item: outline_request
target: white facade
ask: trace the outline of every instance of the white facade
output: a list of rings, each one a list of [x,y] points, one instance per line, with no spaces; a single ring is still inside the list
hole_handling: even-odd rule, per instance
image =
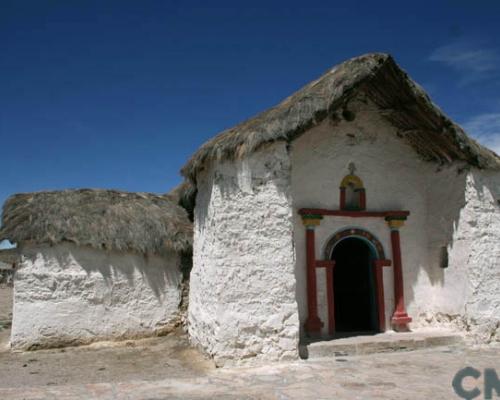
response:
[[[339,210],[339,187],[342,180],[349,172],[348,167],[351,162],[356,166],[356,173],[363,181],[366,192],[367,210],[374,211],[403,210],[411,211],[405,226],[400,229],[406,302],[409,312],[419,305],[412,301],[414,290],[421,290],[413,284],[427,258],[426,225],[426,177],[434,171],[437,166],[420,160],[414,150],[397,137],[392,127],[380,119],[376,113],[356,110],[357,118],[352,122],[342,122],[334,127],[326,121],[292,143],[291,155],[292,163],[292,191],[294,214],[294,237],[296,252],[297,294],[301,323],[307,319],[307,303],[305,237],[305,229],[298,211],[301,207]],[[383,246],[386,259],[392,260],[390,230],[384,218],[357,218],[325,216],[316,230],[316,259],[325,259],[324,249],[329,239],[338,232],[348,228],[358,228],[367,231],[376,237]],[[384,282],[386,327],[392,326],[389,320],[394,308],[393,270],[386,266],[383,270]],[[325,270],[318,270],[318,290],[319,316],[324,323],[323,334],[327,333],[327,311]],[[426,299],[425,293],[420,294]]]
[[[60,244],[52,247],[43,245],[32,246],[26,245],[22,248],[23,258],[16,271],[14,281],[14,297],[11,345],[12,349],[25,349],[87,343],[98,340],[121,339],[146,336],[164,332],[176,318],[181,297],[180,291],[181,275],[179,269],[179,256],[173,252],[162,257],[154,256],[145,257],[141,255],[99,250],[68,244]]]
[[[500,339],[500,206],[500,173],[474,170],[458,164],[445,167],[422,161],[411,148],[398,138],[393,128],[370,110],[358,109],[356,121],[343,122],[334,127],[325,123],[313,129],[292,144],[292,193],[294,213],[294,240],[296,249],[297,295],[301,323],[305,322],[307,315],[307,302],[305,246],[305,230],[297,211],[301,208],[339,209],[339,184],[349,172],[348,165],[355,162],[357,175],[362,178],[366,189],[367,209],[371,211],[408,210],[410,214],[405,224],[400,230],[406,308],[413,321],[410,327],[451,323],[470,332],[473,339],[483,342]],[[347,228],[360,228],[373,234],[383,245],[386,258],[393,259],[389,228],[382,218],[326,217],[316,229],[316,258],[325,258],[324,249],[329,239],[337,232]],[[384,270],[384,285],[386,326],[390,328],[390,317],[394,310],[393,270],[387,266]],[[318,298],[320,319],[325,323],[322,333],[326,335],[327,309],[325,271],[318,269]],[[446,247],[448,255],[448,269],[441,268],[442,247]]]
[[[298,343],[307,314],[305,231],[298,209],[303,208],[339,209],[339,185],[353,162],[366,190],[367,211],[408,210],[410,214],[400,233],[406,310],[413,319],[410,327],[446,322],[466,328],[478,341],[500,340],[500,173],[474,170],[458,162],[444,167],[420,159],[414,150],[397,136],[397,132],[371,106],[350,104],[357,117],[351,122],[323,122],[288,145],[283,142],[272,144],[241,160],[216,163],[198,176],[198,193],[195,212],[194,259],[191,281],[189,320],[191,338],[221,363],[255,357],[274,359],[297,356]],[[386,259],[392,260],[390,230],[383,218],[325,217],[316,229],[316,259],[324,259],[324,247],[334,234],[347,228],[360,228],[373,234],[383,246]],[[384,279],[386,327],[390,328],[390,318],[394,310],[393,268],[384,267]],[[325,326],[322,332],[326,334],[327,319],[326,284],[323,270],[317,270],[319,315]],[[447,248],[449,264],[447,269],[441,268],[443,247]]]

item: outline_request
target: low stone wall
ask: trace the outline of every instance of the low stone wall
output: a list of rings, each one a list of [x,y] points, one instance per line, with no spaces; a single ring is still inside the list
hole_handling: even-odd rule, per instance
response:
[[[23,256],[14,276],[14,300],[11,345],[12,349],[31,349],[90,343],[94,341],[132,338],[163,334],[171,330],[180,322],[179,307],[181,300],[181,288],[180,257],[174,253],[161,257],[102,251],[68,244],[51,247],[28,247],[22,250]]]

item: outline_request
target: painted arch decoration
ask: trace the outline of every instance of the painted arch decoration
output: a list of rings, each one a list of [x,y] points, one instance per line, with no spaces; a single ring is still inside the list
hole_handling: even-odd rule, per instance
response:
[[[341,240],[347,237],[357,237],[362,238],[370,242],[377,252],[378,259],[385,260],[385,254],[383,246],[379,240],[373,235],[369,232],[365,230],[357,228],[349,228],[341,231],[332,236],[329,240],[325,248],[324,253],[324,259],[328,260],[331,256],[334,248]]]

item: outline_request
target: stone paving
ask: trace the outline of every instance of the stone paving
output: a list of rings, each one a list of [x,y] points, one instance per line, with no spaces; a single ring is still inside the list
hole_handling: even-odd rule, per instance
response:
[[[361,355],[375,353],[382,353],[409,350],[416,350],[438,346],[457,345],[464,344],[465,339],[461,333],[454,331],[444,329],[432,328],[422,328],[409,332],[399,332],[389,331],[372,335],[360,335],[332,340],[308,341],[299,347],[302,358],[314,359],[321,358],[330,358],[340,355]]]
[[[278,363],[264,366],[215,369],[209,368],[202,369],[188,377],[166,375],[162,380],[130,380],[107,382],[97,383],[91,380],[86,383],[65,385],[31,386],[29,380],[16,388],[9,388],[4,383],[0,389],[0,399],[48,400],[57,399],[208,399],[315,399],[458,399],[451,388],[451,381],[458,370],[466,366],[471,366],[481,371],[485,368],[495,368],[500,371],[500,347],[488,347],[468,349],[462,345],[422,349],[422,350],[351,356],[337,356],[330,359],[304,360],[288,363]],[[476,383],[482,392],[482,380],[466,381],[466,388],[472,388]]]

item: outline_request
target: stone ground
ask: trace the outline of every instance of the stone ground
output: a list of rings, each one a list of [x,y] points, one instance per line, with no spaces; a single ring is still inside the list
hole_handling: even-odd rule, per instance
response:
[[[15,353],[9,352],[6,346],[4,328],[4,346],[0,350],[0,400],[107,399],[273,399],[281,400],[292,399],[459,399],[452,390],[451,381],[458,370],[466,366],[471,366],[481,371],[485,368],[494,368],[500,372],[500,347],[468,348],[462,344],[415,350],[349,356],[338,354],[325,359],[305,360],[261,366],[217,369],[194,349],[190,348],[184,335],[179,332],[165,337],[115,343],[97,343],[89,346]],[[4,287],[0,292],[0,321],[6,321],[11,311],[6,307],[11,295]],[[480,379],[477,386],[482,390],[482,384]],[[476,382],[466,381],[467,386]]]

